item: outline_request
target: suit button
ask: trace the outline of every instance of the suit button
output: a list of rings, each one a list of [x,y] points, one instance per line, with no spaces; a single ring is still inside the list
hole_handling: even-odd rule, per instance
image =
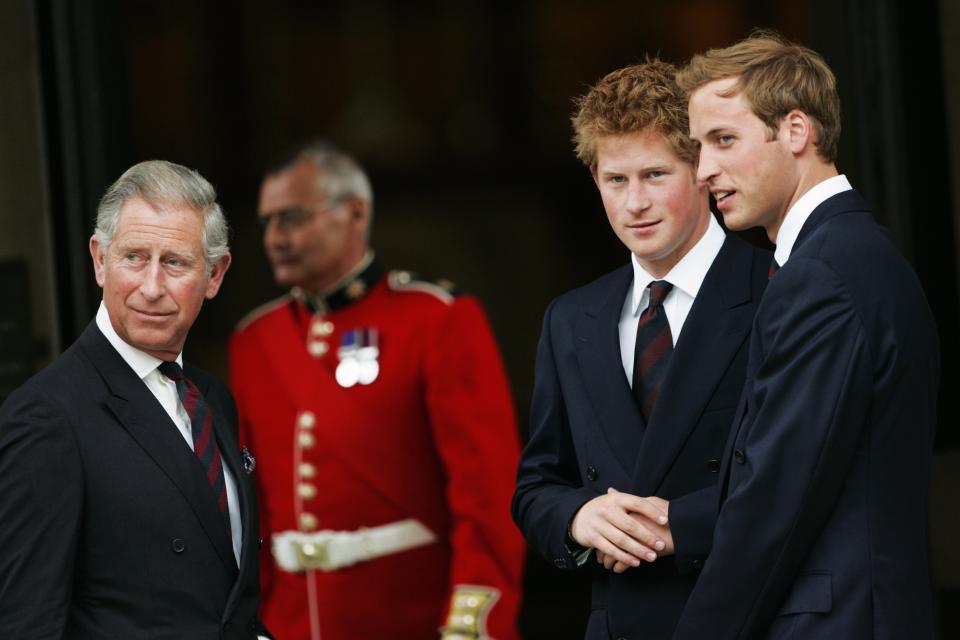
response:
[[[586,472],[588,480],[592,481],[596,481],[598,477],[598,473],[597,469],[593,466],[588,466]]]
[[[171,541],[171,547],[174,552],[178,554],[184,552],[186,547],[185,541],[180,538],[176,538]]]
[[[720,461],[717,459],[710,459],[707,463],[708,470],[712,473],[718,473],[720,468]]]
[[[744,451],[741,449],[736,449],[734,453],[734,458],[736,462],[740,464],[744,464],[746,457]]]
[[[566,560],[563,558],[557,558],[554,560],[554,564],[556,567],[561,569],[566,568],[567,564]]]

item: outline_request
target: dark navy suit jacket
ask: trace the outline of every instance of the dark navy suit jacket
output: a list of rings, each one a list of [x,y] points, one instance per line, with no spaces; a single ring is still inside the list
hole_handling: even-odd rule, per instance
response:
[[[710,546],[717,502],[717,481],[721,457],[744,381],[749,330],[766,282],[771,253],[753,248],[738,237],[729,234],[704,280],[683,327],[650,420],[646,425],[636,404],[622,366],[618,328],[623,302],[634,277],[630,264],[553,301],[546,313],[538,349],[531,415],[531,438],[523,453],[512,508],[513,517],[534,549],[558,567],[571,570],[577,564],[566,545],[567,527],[578,508],[610,487],[641,496],[656,495],[671,501],[669,513],[678,554],[615,575],[591,560],[586,564],[593,575],[593,603],[587,638],[669,638]]]
[[[243,532],[239,569],[204,469],[158,401],[92,321],[76,342],[52,364],[12,394],[0,409],[0,637],[30,640],[252,640],[258,633],[268,635],[258,620],[258,518],[252,478],[244,470],[236,437],[236,409],[226,385],[190,365],[184,371],[198,387],[213,410],[213,427],[222,458],[236,480]]]
[[[939,356],[935,323],[915,274],[854,190],[830,197],[806,220],[788,261],[772,279],[758,311],[751,339],[749,367],[743,400],[724,461],[722,503],[710,557],[689,600],[674,637],[683,639],[726,638],[880,639],[931,638],[932,628],[924,520],[934,432]]]

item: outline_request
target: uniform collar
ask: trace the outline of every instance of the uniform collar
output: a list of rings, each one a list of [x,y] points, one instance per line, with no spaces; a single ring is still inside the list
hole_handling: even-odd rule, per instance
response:
[[[374,253],[368,250],[357,266],[342,278],[322,291],[316,294],[305,291],[298,287],[294,287],[291,292],[292,296],[300,301],[310,309],[313,313],[322,315],[347,306],[361,299],[368,293],[381,277],[383,273],[381,266],[375,259]]]

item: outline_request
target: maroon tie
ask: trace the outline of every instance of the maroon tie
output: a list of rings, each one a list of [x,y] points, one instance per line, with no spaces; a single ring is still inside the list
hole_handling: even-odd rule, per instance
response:
[[[212,413],[209,406],[194,383],[186,377],[180,365],[175,362],[162,362],[157,368],[161,373],[175,382],[178,394],[191,422],[191,429],[194,446],[194,452],[205,470],[207,479],[213,491],[227,528],[228,537],[231,537],[228,504],[221,456],[215,440],[212,425]]]
[[[673,350],[672,336],[667,318],[663,306],[663,302],[673,285],[665,281],[654,281],[649,285],[649,305],[640,315],[634,353],[633,391],[644,418],[649,419]]]
[[[775,274],[776,274],[780,267],[775,258],[773,258],[768,269],[768,279],[772,279]]]

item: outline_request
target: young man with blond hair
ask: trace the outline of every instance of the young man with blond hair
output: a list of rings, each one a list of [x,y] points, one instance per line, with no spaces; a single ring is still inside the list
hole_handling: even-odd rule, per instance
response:
[[[935,324],[918,280],[885,231],[872,218],[868,205],[836,168],[840,108],[834,75],[818,53],[761,31],[736,45],[694,57],[678,78],[689,95],[690,133],[701,146],[698,177],[710,187],[728,228],[762,226],[776,246],[772,277],[753,326],[746,386],[721,469],[721,506],[710,556],[683,613],[674,638],[930,638],[932,629],[924,520],[935,423],[939,359]]]
[[[522,455],[512,512],[529,543],[557,567],[592,571],[593,601],[586,638],[634,637],[665,638],[671,634],[709,548],[716,511],[719,461],[744,380],[748,336],[753,315],[766,284],[769,255],[724,232],[709,210],[706,188],[696,181],[696,147],[687,136],[686,100],[674,81],[674,66],[655,60],[611,72],[580,98],[573,121],[577,154],[591,172],[612,229],[631,253],[631,263],[555,300],[546,311],[538,352],[531,415],[531,439]],[[595,550],[597,562],[587,562]]]

